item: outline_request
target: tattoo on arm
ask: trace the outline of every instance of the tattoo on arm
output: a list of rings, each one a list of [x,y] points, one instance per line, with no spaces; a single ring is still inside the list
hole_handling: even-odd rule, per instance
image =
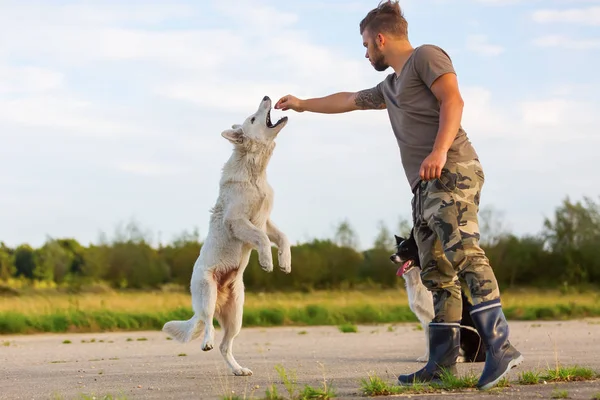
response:
[[[361,109],[385,109],[386,107],[385,101],[379,92],[374,88],[367,89],[357,92],[355,98],[355,105]]]

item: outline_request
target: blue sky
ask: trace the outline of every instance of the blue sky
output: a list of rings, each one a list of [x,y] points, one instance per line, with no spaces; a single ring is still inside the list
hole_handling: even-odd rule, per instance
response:
[[[275,100],[288,93],[303,97],[323,96],[338,91],[354,91],[374,86],[392,71],[377,73],[365,58],[357,23],[378,2],[356,1],[187,1],[152,2],[142,1],[0,1],[0,240],[12,246],[26,242],[39,247],[47,237],[74,237],[85,244],[98,241],[100,231],[111,237],[117,225],[132,219],[165,243],[197,226],[202,238],[206,233],[210,208],[216,199],[221,168],[232,148],[219,134],[254,111],[264,94]],[[597,127],[600,123],[597,70],[600,63],[600,0],[401,0],[408,21],[411,44],[434,43],[444,48],[453,59],[465,103],[463,126],[480,155],[487,175],[481,203],[502,213],[506,228],[517,234],[536,233],[566,195],[575,200],[600,194],[594,161],[600,140]],[[400,217],[409,217],[411,194],[402,169],[399,152],[384,110],[324,115],[288,112],[291,121],[280,135],[268,172],[276,196],[273,218],[294,243],[333,235],[336,224],[347,218],[359,236],[361,249],[371,246],[381,220],[394,232]],[[274,119],[285,114],[275,110]]]

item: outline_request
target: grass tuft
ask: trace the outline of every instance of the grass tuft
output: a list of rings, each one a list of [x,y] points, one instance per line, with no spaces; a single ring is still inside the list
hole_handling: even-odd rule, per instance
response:
[[[551,395],[552,400],[553,399],[568,399],[569,397],[568,393],[566,390],[562,390],[554,389]]]
[[[350,324],[343,324],[338,327],[338,328],[341,332],[346,333],[354,333],[358,332],[358,329],[356,325]]]

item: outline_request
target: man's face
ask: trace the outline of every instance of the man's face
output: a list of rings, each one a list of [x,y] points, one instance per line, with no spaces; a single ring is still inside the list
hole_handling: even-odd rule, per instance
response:
[[[382,46],[377,42],[381,40],[381,35],[371,35],[369,31],[365,30],[362,35],[363,40],[363,44],[366,49],[365,57],[369,59],[373,67],[378,71],[385,71],[389,66],[385,61],[385,57],[382,51]]]

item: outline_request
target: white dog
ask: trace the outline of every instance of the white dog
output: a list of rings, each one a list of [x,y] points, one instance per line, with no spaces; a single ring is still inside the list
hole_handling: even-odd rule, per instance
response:
[[[244,300],[243,273],[248,263],[252,248],[257,250],[259,263],[264,271],[273,271],[271,241],[278,247],[279,268],[286,273],[291,273],[291,253],[289,239],[278,229],[270,218],[273,202],[273,190],[267,181],[266,169],[275,147],[274,139],[287,123],[287,116],[272,124],[270,118],[271,100],[265,95],[256,112],[248,117],[242,125],[233,125],[231,129],[223,131],[222,136],[234,144],[233,153],[223,168],[218,199],[211,212],[209,231],[193,269],[190,286],[194,316],[186,321],[169,321],[164,326],[162,330],[181,342],[187,342],[204,334],[201,350],[208,351],[214,347],[214,336],[213,317],[219,322],[224,334],[220,347],[221,354],[234,375],[252,375],[252,371],[239,365],[232,353],[233,340],[241,330]]]

